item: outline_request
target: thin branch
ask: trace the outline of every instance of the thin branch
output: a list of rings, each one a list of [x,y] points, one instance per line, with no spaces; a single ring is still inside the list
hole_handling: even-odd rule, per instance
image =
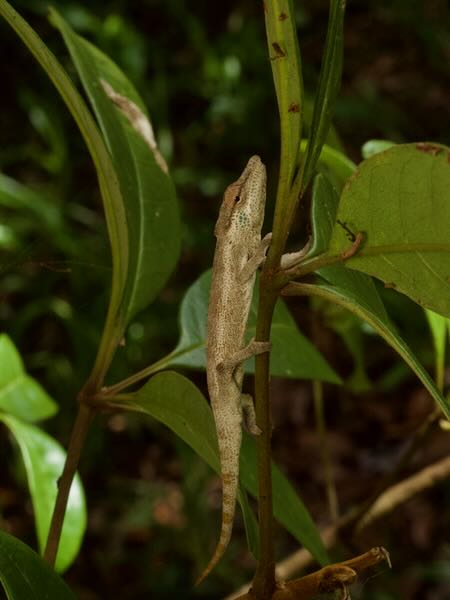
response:
[[[360,251],[362,243],[364,242],[365,236],[363,232],[358,232],[355,237],[350,246],[341,252],[335,255],[323,254],[309,260],[303,261],[294,267],[279,270],[274,280],[275,288],[281,289],[292,281],[301,278],[322,268],[345,262],[356,255],[363,254]]]
[[[254,579],[253,584],[257,598],[265,599],[271,597],[275,584],[274,534],[273,521],[272,490],[271,461],[271,446],[272,426],[269,390],[270,368],[270,352],[255,356],[255,396],[257,425],[263,432],[257,437],[258,475],[259,492],[258,497],[259,527],[259,560]],[[260,279],[260,294],[255,339],[259,341],[268,341],[270,337],[271,322],[276,299],[276,296],[268,291],[268,282],[263,272]]]
[[[333,593],[339,590],[342,594],[341,598],[348,598],[348,586],[355,582],[361,572],[382,562],[386,561],[391,567],[389,553],[382,547],[376,547],[362,554],[345,561],[326,566],[308,575],[285,583],[279,582],[270,600],[291,600],[295,598],[303,600],[312,600],[319,595],[325,594],[327,598],[335,597]],[[259,597],[251,590],[243,595],[239,596],[237,600],[255,600]]]
[[[276,566],[276,575],[277,579],[284,581],[290,578],[295,573],[297,573],[307,567],[314,560],[310,552],[307,549],[303,548],[282,559]],[[344,522],[343,520],[326,527],[321,532],[321,537],[324,548],[329,549],[333,547],[337,544],[339,531],[339,523]]]
[[[279,590],[275,593],[272,600],[289,600],[294,597],[304,600],[313,600],[319,594],[328,594],[339,590],[343,592],[342,598],[347,597],[347,586],[355,582],[359,574],[367,569],[385,561],[391,566],[389,554],[383,547],[375,547],[370,550],[362,554],[345,561],[331,565],[326,566],[315,572],[295,580],[293,580],[281,585]]]
[[[173,351],[168,354],[154,363],[137,372],[125,379],[110,386],[106,386],[101,389],[101,393],[96,396],[99,400],[107,396],[116,396],[125,389],[162,370],[167,368],[172,362],[176,358],[192,350],[203,347],[203,344],[194,344],[177,351]]]
[[[411,436],[406,447],[401,454],[393,468],[383,477],[369,498],[364,501],[354,513],[354,518],[352,525],[364,516],[371,508],[379,498],[389,487],[393,485],[402,471],[411,463],[417,452],[429,439],[436,427],[441,413],[440,409],[436,408]]]
[[[327,550],[335,546],[341,533],[357,523],[355,530],[358,534],[371,523],[387,514],[419,493],[450,477],[450,457],[446,457],[427,467],[418,473],[387,489],[378,499],[362,518],[359,518],[359,509],[351,511],[336,523],[323,529],[321,533],[322,542]],[[302,548],[279,562],[276,566],[276,574],[277,580],[286,580],[295,573],[305,568],[315,560],[309,551]],[[235,600],[248,590],[250,583],[247,583],[238,590],[225,598],[223,600]]]
[[[299,279],[322,268],[334,265],[343,262],[356,256],[360,258],[375,256],[382,256],[386,254],[408,253],[421,252],[450,252],[450,244],[434,243],[408,243],[366,246],[362,250],[362,244],[364,240],[364,232],[358,232],[352,245],[337,254],[323,254],[303,262],[299,265],[293,268],[279,271],[276,277],[276,286],[283,287],[293,280]]]
[[[54,566],[58,549],[67,503],[73,479],[77,469],[81,453],[88,430],[94,416],[94,409],[84,404],[80,403],[77,416],[74,424],[70,440],[63,472],[58,482],[58,491],[49,531],[46,547],[44,553],[44,559],[52,566]]]
[[[446,457],[427,467],[410,477],[393,486],[380,496],[365,515],[358,522],[355,529],[357,533],[377,519],[392,511],[400,505],[406,502],[413,496],[433,486],[437,483],[450,477],[450,457]]]

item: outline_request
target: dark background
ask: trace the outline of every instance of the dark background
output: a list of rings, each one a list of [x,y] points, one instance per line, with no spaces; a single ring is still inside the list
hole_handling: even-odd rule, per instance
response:
[[[168,158],[177,187],[183,222],[183,249],[179,266],[157,301],[131,324],[126,347],[118,353],[111,376],[115,382],[164,355],[174,347],[178,338],[177,308],[185,290],[212,261],[212,230],[222,190],[237,176],[249,156],[257,151],[269,168],[269,217],[279,150],[277,110],[267,54],[261,3],[254,0],[217,3],[177,0],[128,2],[53,2],[77,31],[95,43],[123,68],[147,103],[163,154]],[[0,328],[10,335],[22,353],[27,368],[60,404],[60,414],[45,427],[66,446],[75,409],[74,397],[89,373],[104,316],[110,276],[109,250],[94,168],[76,127],[51,83],[13,32],[1,22],[1,59],[0,169],[43,195],[42,209],[6,209],[0,202]],[[130,598],[220,598],[252,574],[240,515],[225,559],[200,589],[192,591],[192,583],[211,551],[219,529],[220,481],[175,436],[156,422],[120,415],[97,419],[80,464],[89,506],[89,527],[80,556],[67,574],[68,583],[81,599]],[[346,152],[356,163],[361,160],[360,146],[370,138],[386,138],[398,142],[426,140],[450,143],[450,10],[446,0],[350,0],[345,27],[345,57],[342,90],[336,106],[334,123]],[[348,385],[344,388],[325,387],[325,402],[340,505],[343,512],[367,497],[377,480],[392,466],[410,435],[432,409],[432,401],[405,365],[375,336],[366,334],[355,320],[336,308],[295,303],[293,310],[301,327],[317,344]],[[447,483],[413,499],[356,540],[344,540],[332,558],[339,560],[381,543],[391,551],[393,571],[379,570],[354,596],[371,600],[417,599],[442,600],[450,597],[450,488]],[[319,526],[328,520],[309,383],[274,380],[274,456],[301,494]],[[20,478],[10,439],[4,428],[0,432],[0,452],[4,459],[0,475],[0,505],[3,528],[35,546],[30,500]],[[328,2],[324,0],[295,1],[307,98],[313,100],[327,23]],[[432,343],[421,310],[391,290],[381,290],[394,321],[423,362],[432,370]],[[16,1],[13,6],[27,19],[74,77],[75,73],[58,33],[46,21],[45,3]],[[449,453],[448,434],[436,433],[404,475]],[[354,338],[365,365],[357,368],[338,331]],[[279,529],[276,542],[280,558],[297,549],[296,543]],[[308,215],[304,210],[291,243],[297,246]],[[195,382],[205,390],[204,373],[190,373]]]

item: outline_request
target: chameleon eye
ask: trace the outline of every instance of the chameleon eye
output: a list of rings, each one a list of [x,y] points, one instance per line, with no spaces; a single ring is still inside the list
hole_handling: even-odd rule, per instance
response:
[[[238,203],[240,200],[240,196],[238,195],[236,195],[234,199],[235,203]]]

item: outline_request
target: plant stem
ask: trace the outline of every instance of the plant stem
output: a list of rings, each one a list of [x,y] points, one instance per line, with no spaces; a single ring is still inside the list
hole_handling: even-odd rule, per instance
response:
[[[72,482],[77,469],[81,453],[88,430],[94,416],[94,410],[86,404],[80,403],[76,419],[72,431],[63,472],[58,482],[58,491],[49,531],[46,547],[44,553],[44,559],[52,566],[54,566],[60,539],[68,499]]]
[[[280,289],[291,283],[296,279],[302,278],[309,274],[313,273],[324,267],[332,266],[336,264],[344,262],[341,254],[334,255],[322,254],[317,257],[304,261],[298,266],[293,267],[289,269],[279,271],[276,275],[274,281],[277,288]]]
[[[271,456],[271,446],[272,424],[269,390],[270,370],[270,353],[266,353],[256,356],[255,381],[255,395],[257,424],[262,432],[257,438],[258,457],[259,507],[259,560],[253,583],[253,589],[255,596],[258,600],[267,600],[271,598],[275,585],[275,571],[273,529]],[[259,341],[268,341],[270,337],[271,322],[276,299],[276,295],[268,289],[270,284],[263,272],[260,279],[260,296],[255,339]]]
[[[168,367],[174,359],[196,348],[202,347],[202,344],[194,344],[179,351],[173,351],[168,354],[154,363],[148,366],[127,378],[117,383],[107,387],[102,388],[101,393],[101,397],[111,396],[115,396],[120,392],[125,389],[147,377]]]
[[[322,268],[345,262],[351,258],[355,257],[362,258],[373,256],[380,256],[386,254],[392,254],[412,252],[450,252],[450,244],[414,243],[391,244],[385,245],[371,246],[362,248],[363,237],[357,237],[364,232],[358,232],[356,241],[341,253],[335,254],[328,254],[326,253],[302,262],[297,266],[287,269],[279,271],[275,278],[274,285],[280,289],[287,285],[294,280],[299,279]]]
[[[290,194],[292,182],[299,167],[301,158],[300,149],[303,115],[303,85],[300,53],[296,29],[295,17],[292,0],[274,0],[264,3],[265,24],[269,59],[272,71],[280,118],[280,136],[281,140],[279,177],[273,224],[273,243],[269,251],[269,256],[273,256],[278,263],[287,239],[298,199]]]

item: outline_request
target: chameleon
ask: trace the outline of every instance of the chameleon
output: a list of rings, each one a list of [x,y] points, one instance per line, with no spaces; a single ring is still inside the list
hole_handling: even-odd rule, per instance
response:
[[[240,450],[242,438],[242,423],[254,436],[259,434],[252,397],[242,393],[243,373],[243,362],[257,354],[269,352],[271,343],[252,340],[246,345],[245,335],[257,269],[264,261],[271,239],[270,232],[261,240],[261,232],[264,216],[266,193],[266,169],[259,156],[252,156],[239,178],[226,188],[214,232],[217,239],[213,262],[208,311],[206,351],[207,384],[217,432],[222,482],[222,516],[220,537],[213,556],[196,583],[203,581],[223,556],[231,537],[238,487]]]

